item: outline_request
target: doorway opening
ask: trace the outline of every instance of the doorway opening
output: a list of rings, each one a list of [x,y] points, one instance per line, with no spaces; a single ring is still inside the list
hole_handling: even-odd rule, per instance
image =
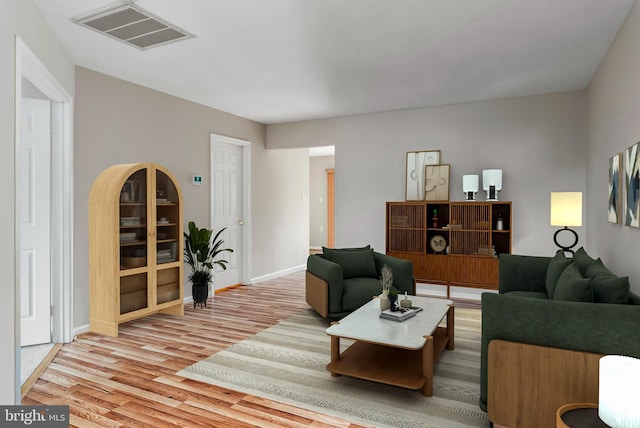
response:
[[[335,207],[334,190],[335,146],[326,146],[324,147],[315,147],[309,149],[309,201],[309,248],[310,253],[322,252],[322,246],[329,247],[334,247],[334,215]]]
[[[71,342],[72,336],[72,323],[73,185],[72,98],[22,40],[16,36],[15,123],[15,193],[17,197],[15,208],[15,222],[14,227],[16,236],[15,261],[16,276],[14,309],[18,320],[14,337],[19,338],[22,334],[22,314],[39,312],[46,315],[44,336],[51,343]],[[50,288],[40,293],[38,282],[28,283],[35,277],[24,274],[34,267],[23,258],[23,235],[27,234],[22,220],[28,217],[24,211],[34,207],[23,203],[29,200],[34,201],[36,197],[22,192],[32,192],[38,186],[25,185],[28,161],[24,158],[30,151],[23,152],[23,130],[29,130],[30,116],[22,113],[27,103],[27,98],[38,99],[48,106],[45,114],[50,119],[48,145],[49,150],[47,164],[49,168],[45,179],[49,201],[46,217],[49,222],[45,245],[49,267],[44,281]],[[19,402],[22,382],[22,363],[20,343],[16,343],[16,364],[14,369],[16,390],[16,402]],[[33,293],[44,295],[45,299],[36,303]]]

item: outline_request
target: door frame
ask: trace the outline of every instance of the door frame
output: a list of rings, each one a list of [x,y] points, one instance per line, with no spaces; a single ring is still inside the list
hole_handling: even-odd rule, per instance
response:
[[[51,134],[51,199],[51,304],[53,308],[52,319],[52,341],[56,343],[64,343],[72,341],[73,315],[73,298],[72,294],[73,274],[73,203],[74,199],[73,172],[73,98],[55,78],[20,37],[16,35],[15,44],[16,59],[15,64],[15,155],[14,166],[15,194],[20,195],[20,118],[22,91],[22,79],[26,78],[51,100],[53,126]],[[14,264],[19,273],[20,235],[20,204],[16,202],[14,228],[16,235]],[[20,338],[20,280],[17,276],[15,286],[15,301],[16,337]],[[17,376],[20,376],[19,359],[17,359]],[[19,351],[19,340],[17,344]]]
[[[241,261],[242,265],[241,274],[241,283],[245,285],[251,284],[251,249],[250,245],[251,241],[251,148],[251,142],[219,134],[210,133],[210,164],[209,171],[212,183],[212,171],[214,163],[214,152],[213,147],[215,143],[223,143],[240,146],[242,153],[242,205],[242,214],[244,223],[242,233],[243,233]],[[213,189],[210,185],[210,223],[213,228],[214,212],[214,199],[212,195]]]

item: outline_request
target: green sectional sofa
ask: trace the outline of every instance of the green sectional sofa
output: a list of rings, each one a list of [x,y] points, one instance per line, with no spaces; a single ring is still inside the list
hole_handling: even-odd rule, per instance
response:
[[[553,257],[544,257],[501,254],[499,261],[499,294],[485,292],[482,297],[481,384],[480,406],[483,410],[502,403],[488,404],[488,385],[490,381],[488,372],[489,344],[496,339],[510,342],[598,354],[620,354],[640,358],[640,296],[631,292],[628,278],[616,276],[605,267],[600,259],[594,260],[581,248],[573,258],[568,258],[560,251]],[[522,391],[525,402],[528,394],[543,395],[544,391],[530,391]],[[531,403],[538,398],[531,397]],[[540,361],[541,366],[548,362]]]
[[[380,277],[382,268],[385,264],[391,266],[393,273],[393,285],[403,294],[415,295],[415,281],[413,275],[413,265],[410,261],[390,256],[373,251],[369,245],[365,247],[333,249],[334,248],[323,248],[323,253],[310,255],[307,260],[306,281],[306,302],[325,318],[338,319],[347,315],[381,293]]]

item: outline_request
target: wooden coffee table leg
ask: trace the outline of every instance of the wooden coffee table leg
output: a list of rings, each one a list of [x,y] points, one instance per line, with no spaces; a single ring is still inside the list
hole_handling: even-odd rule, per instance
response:
[[[336,336],[331,336],[331,361],[332,363],[336,362],[341,359],[340,358],[340,337]],[[332,372],[331,371],[331,375],[335,377],[339,376],[339,374]]]
[[[426,341],[422,350],[422,374],[425,378],[425,382],[423,386],[423,395],[429,397],[433,395],[433,377],[434,355],[434,338],[431,336],[425,336]]]
[[[454,314],[454,306],[450,304],[447,314],[447,333],[448,339],[446,347],[449,350],[454,350],[454,331],[455,327]]]

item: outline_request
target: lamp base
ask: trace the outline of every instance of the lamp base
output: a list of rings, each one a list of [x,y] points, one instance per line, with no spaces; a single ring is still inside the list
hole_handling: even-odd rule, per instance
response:
[[[465,200],[468,201],[475,201],[475,192],[471,191],[467,191],[469,192],[465,192],[466,198]]]
[[[562,251],[567,252],[568,252],[573,255],[575,251],[571,250],[577,245],[578,241],[578,236],[577,232],[565,226],[564,228],[557,230],[554,234],[554,242]],[[559,243],[557,238],[561,231],[567,231],[574,235],[574,242],[569,245],[564,246]]]
[[[498,201],[498,198],[499,190],[493,185],[489,187],[489,190],[485,190],[486,192],[486,200],[489,201]]]

